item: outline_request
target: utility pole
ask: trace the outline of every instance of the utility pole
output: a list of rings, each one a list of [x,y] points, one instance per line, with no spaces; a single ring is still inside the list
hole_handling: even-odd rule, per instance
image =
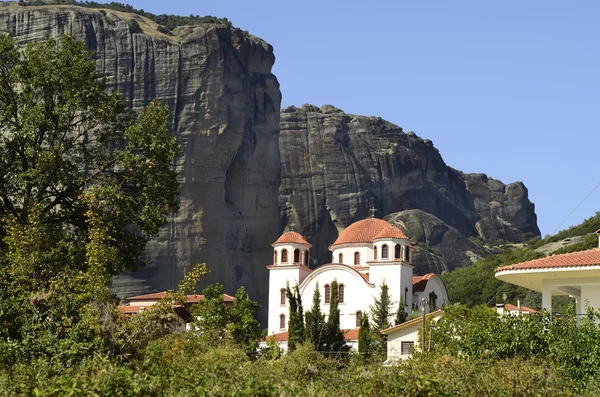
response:
[[[425,316],[425,297],[421,299],[422,318],[422,322],[421,339],[421,351],[424,352],[425,350],[425,323],[426,325]]]

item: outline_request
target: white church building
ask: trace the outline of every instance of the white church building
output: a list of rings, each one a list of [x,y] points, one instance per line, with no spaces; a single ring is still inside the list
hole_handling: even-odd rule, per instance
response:
[[[286,232],[274,243],[273,264],[268,266],[269,272],[268,335],[275,335],[277,340],[284,346],[287,341],[287,332],[289,311],[285,292],[288,282],[291,287],[298,286],[305,311],[311,307],[315,288],[319,287],[321,295],[321,312],[328,316],[331,293],[331,284],[335,279],[338,283],[340,318],[340,326],[346,333],[346,338],[350,345],[355,345],[358,333],[360,315],[369,314],[369,308],[380,295],[381,284],[387,283],[393,304],[391,322],[398,308],[398,304],[402,301],[406,313],[410,315],[414,306],[421,305],[421,297],[426,300],[426,313],[431,308],[438,308],[449,303],[446,289],[440,277],[434,274],[420,276],[413,274],[412,254],[414,248],[405,233],[385,220],[374,218],[368,218],[352,224],[342,231],[337,239],[329,248],[332,254],[332,263],[323,264],[313,269],[309,268],[311,246],[302,235],[296,232]]]

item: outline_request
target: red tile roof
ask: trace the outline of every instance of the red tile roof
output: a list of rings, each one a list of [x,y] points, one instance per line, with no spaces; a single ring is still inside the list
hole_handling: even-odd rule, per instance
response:
[[[339,236],[332,246],[349,243],[369,243],[382,231],[393,225],[384,220],[376,218],[368,218],[354,223],[347,227]]]
[[[355,328],[355,329],[342,330],[343,333],[346,341],[357,341],[358,339],[359,328]],[[286,331],[287,332],[282,332],[272,335],[266,337],[263,341],[267,340],[273,336],[274,336],[276,341],[279,342],[287,342],[289,338],[288,332]]]
[[[125,300],[133,301],[158,300],[164,297],[167,294],[163,291],[149,294],[130,297]],[[194,295],[186,295],[186,303],[196,303],[204,299],[203,295],[192,294]],[[234,301],[234,297],[227,294],[223,294],[224,302],[229,303]]]
[[[408,239],[408,238],[404,232],[397,227],[390,225],[390,226],[382,230],[377,234],[373,240],[382,239]]]
[[[431,277],[436,276],[438,275],[434,273],[430,273],[423,276],[413,276],[412,279],[413,289],[413,293],[422,292],[425,290],[428,281]]]
[[[517,306],[510,304],[505,304],[504,306],[504,310],[507,311],[518,311],[528,313],[538,314],[542,314],[540,311],[533,309],[523,305],[521,305],[520,310]],[[497,307],[493,309],[497,311]]]
[[[517,270],[549,269],[558,268],[580,267],[591,266],[596,266],[600,265],[600,249],[595,249],[549,256],[542,258],[516,264],[500,267],[495,270],[495,273],[506,271]]]
[[[296,232],[286,232],[279,237],[278,240],[273,243],[273,245],[278,244],[286,243],[299,244],[307,245],[307,246],[311,247],[312,245],[308,243],[304,237],[300,234]]]

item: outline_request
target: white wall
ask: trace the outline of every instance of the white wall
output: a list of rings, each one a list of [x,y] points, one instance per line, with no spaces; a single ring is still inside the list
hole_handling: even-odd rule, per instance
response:
[[[334,249],[332,253],[332,263],[339,263],[339,254],[342,253],[343,255],[343,263],[350,266],[354,266],[354,253],[359,251],[360,255],[360,266],[368,266],[367,261],[373,261],[373,251],[372,244],[368,243],[367,244],[343,245],[338,248]]]
[[[416,322],[388,335],[387,348],[387,359],[391,361],[402,359],[406,359],[412,355],[402,355],[402,351],[401,346],[402,342],[414,342],[414,347],[415,351],[420,351],[419,338],[418,334],[421,327],[421,322]]]
[[[586,309],[588,305],[596,309],[600,309],[600,285],[581,285],[581,293],[582,309],[584,314],[587,309]]]
[[[330,284],[335,278],[339,284],[344,284],[345,290],[344,303],[339,303],[340,317],[340,327],[343,329],[351,329],[356,328],[356,312],[368,313],[369,306],[373,304],[374,297],[378,290],[370,285],[359,275],[353,269],[343,269],[334,265],[329,265],[325,271],[321,270],[308,278],[306,284],[301,285],[300,289],[304,310],[307,311],[312,307],[312,300],[316,285],[318,284],[321,296],[321,312],[327,316],[331,307],[324,303],[324,288],[325,284]]]
[[[269,273],[269,290],[268,313],[268,335],[281,332],[287,329],[287,322],[289,319],[289,311],[286,300],[286,305],[281,305],[281,299],[280,289],[286,288],[287,282],[292,287],[300,284],[310,272],[307,268],[296,266],[271,266]],[[286,329],[280,329],[280,314],[286,315]]]
[[[441,308],[444,304],[447,305],[449,304],[449,300],[446,289],[441,279],[437,276],[433,276],[427,282],[425,290],[422,292],[414,294],[414,303],[420,307],[421,298],[425,298],[426,304],[425,309],[426,313],[429,313],[429,294],[434,291],[437,297],[436,304],[436,309]]]

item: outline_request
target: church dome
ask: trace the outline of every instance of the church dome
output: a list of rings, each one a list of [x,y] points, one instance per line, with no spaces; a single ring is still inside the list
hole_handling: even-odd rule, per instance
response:
[[[390,225],[390,226],[382,230],[377,234],[373,240],[382,239],[409,239],[406,235],[402,230],[397,227]]]
[[[368,218],[354,223],[349,226],[343,231],[332,245],[333,246],[342,244],[357,243],[370,243],[380,232],[393,226],[388,222],[384,220],[376,218]]]
[[[280,244],[300,244],[305,245],[310,247],[311,246],[301,234],[291,231],[293,232],[287,232],[281,235],[278,239],[278,240],[273,243],[273,245]]]

